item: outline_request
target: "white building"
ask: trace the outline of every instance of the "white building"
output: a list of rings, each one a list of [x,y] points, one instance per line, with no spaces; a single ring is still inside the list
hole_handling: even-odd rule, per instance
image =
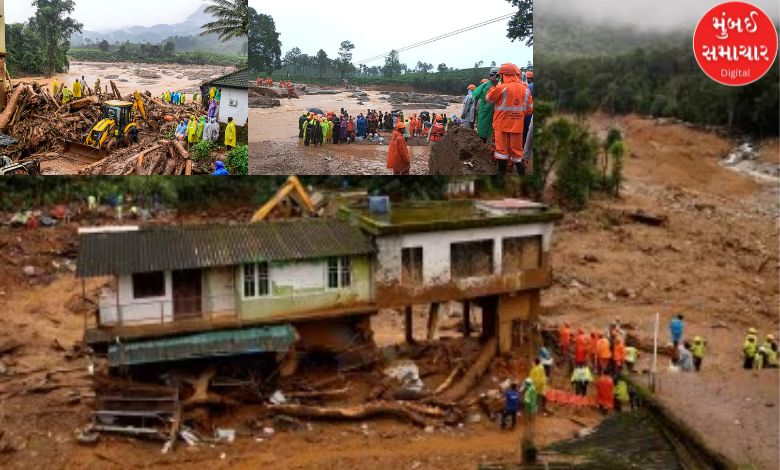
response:
[[[250,78],[250,73],[248,69],[243,69],[218,78],[205,83],[200,86],[204,97],[209,97],[209,90],[214,87],[220,90],[220,99],[218,109],[218,121],[223,124],[228,124],[228,118],[232,117],[236,125],[240,127],[246,127],[248,122],[248,94]],[[208,99],[204,99],[204,104],[208,104]]]

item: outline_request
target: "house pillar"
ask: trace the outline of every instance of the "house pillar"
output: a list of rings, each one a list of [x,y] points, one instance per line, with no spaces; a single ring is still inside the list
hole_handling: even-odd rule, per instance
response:
[[[427,329],[427,340],[434,340],[438,329],[440,306],[439,302],[434,302],[430,304],[428,316]]]
[[[410,344],[414,344],[413,329],[413,323],[412,306],[410,305],[405,307],[404,313],[405,317],[405,339],[406,343]]]
[[[462,307],[463,313],[463,333],[464,337],[469,337],[471,333],[471,304],[469,300],[465,300]]]

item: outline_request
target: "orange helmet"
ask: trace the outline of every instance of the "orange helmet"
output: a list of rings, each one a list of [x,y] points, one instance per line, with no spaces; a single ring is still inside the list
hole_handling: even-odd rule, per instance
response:
[[[530,78],[534,78],[534,76],[533,71],[527,71],[526,73],[526,77],[527,79]]]
[[[501,65],[499,69],[499,74],[502,75],[518,75],[521,73],[519,69],[515,64],[510,63],[506,63]]]
[[[489,81],[487,80],[489,79],[481,79],[483,80],[479,83],[483,84]]]
[[[477,87],[473,84],[471,84],[468,86],[468,90],[475,90],[476,88]]]
[[[396,129],[400,130],[401,129],[405,129],[405,125],[403,121],[399,119],[396,125]]]

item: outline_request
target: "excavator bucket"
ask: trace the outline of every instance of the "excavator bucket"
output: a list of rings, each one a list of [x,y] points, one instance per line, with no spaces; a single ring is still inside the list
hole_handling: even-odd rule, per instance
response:
[[[72,141],[64,141],[63,158],[71,161],[88,165],[96,162],[106,157],[109,153],[104,149],[96,148],[88,145]]]

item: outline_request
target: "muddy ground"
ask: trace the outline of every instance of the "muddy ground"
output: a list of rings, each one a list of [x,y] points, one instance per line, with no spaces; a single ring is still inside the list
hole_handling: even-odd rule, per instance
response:
[[[569,320],[574,327],[605,328],[614,317],[633,326],[638,336],[651,340],[655,313],[661,313],[661,344],[669,342],[668,322],[673,314],[684,313],[686,338],[701,335],[708,339],[708,350],[701,374],[667,374],[668,361],[661,360],[660,399],[703,436],[707,443],[740,463],[751,463],[762,469],[779,468],[779,432],[778,370],[746,371],[741,370],[741,347],[747,327],[756,327],[762,336],[772,332],[777,338],[780,301],[778,294],[778,180],[757,179],[718,164],[739,142],[677,124],[659,124],[653,120],[631,116],[619,118],[596,115],[588,121],[593,129],[603,134],[611,126],[622,128],[627,137],[626,180],[620,200],[597,200],[583,213],[568,214],[554,236],[553,255],[555,286],[541,297],[549,324]],[[620,214],[637,209],[669,217],[668,227],[655,227],[628,222]],[[777,138],[760,144],[762,159],[778,165]],[[646,353],[644,365],[650,367]]]
[[[603,328],[616,317],[644,341],[651,340],[655,313],[661,313],[661,340],[668,341],[667,323],[672,314],[685,313],[687,337],[703,334],[709,342],[702,373],[674,374],[666,372],[666,363],[662,358],[659,397],[711,445],[739,463],[754,463],[758,469],[778,469],[778,370],[742,371],[740,349],[746,328],[754,325],[762,334],[778,332],[778,182],[759,181],[718,163],[738,142],[678,124],[660,124],[652,120],[630,116],[616,119],[598,115],[588,121],[599,133],[616,124],[627,134],[626,180],[621,199],[596,199],[585,212],[567,214],[555,233],[553,251],[554,286],[542,294],[543,322],[550,325],[568,320],[574,327]],[[191,447],[181,444],[173,454],[160,454],[161,444],[118,437],[102,439],[94,448],[75,444],[72,431],[87,422],[91,403],[85,359],[71,350],[82,334],[84,317],[77,298],[82,286],[72,275],[75,224],[62,229],[0,230],[0,307],[5,313],[0,328],[0,343],[13,337],[22,347],[1,356],[6,372],[0,376],[0,466],[7,468],[97,468],[151,467],[188,468],[201,463],[212,468],[254,468],[267,465],[277,468],[474,468],[478,462],[515,461],[522,431],[500,432],[484,416],[459,428],[436,428],[433,433],[385,419],[346,424],[303,423],[298,430],[286,430],[273,422],[276,433],[269,438],[247,424],[261,412],[255,405],[216,417],[216,425],[236,427],[240,434],[235,443]],[[536,425],[539,445],[567,438],[600,420],[596,413],[559,408]],[[378,343],[400,342],[402,318],[386,311],[373,321]],[[668,217],[668,225],[659,227],[632,222],[624,213],[639,210]],[[424,307],[416,312],[417,338],[422,337]],[[494,387],[495,370],[482,382],[480,389]],[[234,220],[249,218],[251,206],[238,215],[224,216]],[[566,386],[562,370],[557,370],[554,385]],[[777,148],[777,139],[761,143],[761,150]],[[649,368],[649,354],[642,354],[640,367]],[[103,280],[87,282],[87,292],[98,287]],[[25,266],[36,266],[32,276],[25,273]],[[440,335],[453,336],[453,330],[445,327]],[[773,161],[774,156],[762,153],[762,159]]]
[[[378,174],[392,174],[391,170],[386,168],[388,146],[392,133],[388,132],[379,133],[386,139],[384,145],[326,145],[322,147],[305,147],[298,137],[298,120],[302,113],[312,108],[319,108],[326,112],[346,109],[351,115],[366,114],[369,108],[386,112],[402,107],[381,99],[387,93],[379,91],[367,91],[368,99],[358,97],[353,90],[324,95],[301,95],[300,99],[282,99],[280,107],[265,109],[250,109],[250,122],[249,139],[250,157],[249,174],[268,175],[291,174],[307,175],[330,174],[336,175],[345,174],[371,175]],[[428,174],[428,147],[414,146],[410,148],[411,174]],[[462,104],[449,104],[446,109],[448,115],[461,114]],[[404,107],[404,113],[418,113],[433,108],[408,109]]]
[[[102,87],[110,86],[109,81],[113,79],[122,94],[130,93],[137,89],[143,91],[149,91],[153,97],[159,97],[166,91],[177,91],[189,93],[200,93],[200,85],[209,80],[233,72],[237,68],[228,66],[165,64],[121,63],[89,62],[72,61],[68,72],[56,76],[57,80],[61,83],[66,83],[70,89],[75,80],[84,76],[88,86],[93,89],[96,79],[100,79]],[[52,78],[38,77],[24,77],[21,81],[33,81],[43,84],[51,83]]]

